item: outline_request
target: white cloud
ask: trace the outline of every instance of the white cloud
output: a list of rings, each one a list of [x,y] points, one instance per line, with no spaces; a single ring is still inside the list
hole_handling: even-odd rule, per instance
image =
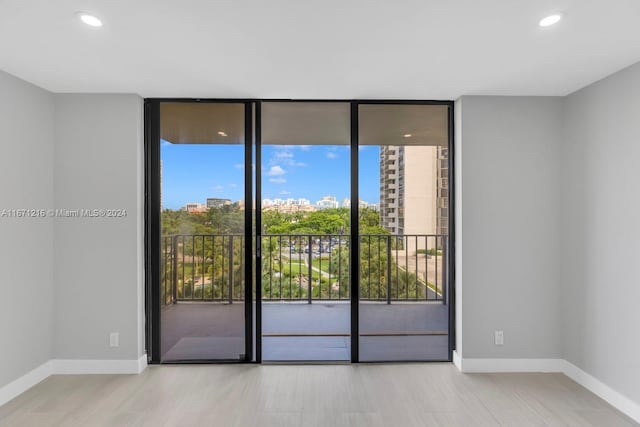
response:
[[[237,169],[242,169],[244,168],[244,164],[238,163],[233,166]]]
[[[279,150],[274,153],[274,158],[276,159],[280,159],[293,158],[294,156],[292,152],[287,150]]]
[[[169,146],[174,145],[169,142],[170,141],[163,140],[162,141],[161,145],[167,147],[165,146]]]
[[[311,147],[311,145],[302,145],[298,146],[302,151],[310,151]]]
[[[228,185],[230,186],[228,187],[233,188],[237,188],[237,184],[236,183],[232,183]]]
[[[217,185],[213,187],[213,190],[218,193],[224,192],[224,187],[221,185]]]
[[[267,173],[267,176],[280,176],[286,174],[286,172],[283,168],[278,165],[274,165],[276,166],[272,166]]]
[[[303,167],[307,166],[305,163],[296,161],[294,153],[291,151],[289,146],[275,146],[279,147],[273,154],[269,162],[270,165],[276,165],[280,164],[285,166],[294,167]]]
[[[287,182],[288,181],[284,178],[280,177],[278,178],[271,178],[270,177],[269,182],[279,184],[283,184]]]
[[[331,151],[328,151],[326,155],[327,158],[330,159],[334,159],[338,157],[338,155]]]
[[[282,196],[289,195],[292,193],[286,190],[281,190],[279,193],[279,195],[284,195]]]

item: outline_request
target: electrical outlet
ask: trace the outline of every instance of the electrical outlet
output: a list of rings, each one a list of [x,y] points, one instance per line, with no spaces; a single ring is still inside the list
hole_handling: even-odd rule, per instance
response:
[[[110,335],[109,339],[110,347],[119,347],[119,333],[117,332],[111,332]]]
[[[501,330],[496,330],[495,332],[494,330],[495,345],[504,345],[504,332]]]

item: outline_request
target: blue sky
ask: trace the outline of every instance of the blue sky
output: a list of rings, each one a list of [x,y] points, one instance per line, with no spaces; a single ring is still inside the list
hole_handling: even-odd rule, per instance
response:
[[[188,202],[205,203],[207,197],[227,198],[236,201],[244,197],[244,145],[172,144],[162,140],[161,147],[162,173],[162,196],[164,208],[178,209]],[[350,150],[348,146],[288,146],[266,145],[262,147],[262,198],[308,198],[313,204],[324,195],[333,195],[340,201],[350,195],[350,174],[349,170]],[[375,146],[360,147],[360,199],[373,203],[378,203],[379,195],[379,148]]]

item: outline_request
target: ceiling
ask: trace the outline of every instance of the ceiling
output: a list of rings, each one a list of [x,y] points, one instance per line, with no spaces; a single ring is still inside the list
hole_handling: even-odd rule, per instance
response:
[[[137,93],[146,97],[216,97],[348,99],[352,98],[451,99],[470,94],[514,95],[565,95],[640,60],[640,0],[627,0],[225,0],[0,0],[0,69],[55,92]],[[99,29],[84,26],[73,13],[80,11],[92,12],[105,24]],[[566,18],[554,27],[542,28],[536,24],[544,15],[563,10]]]
[[[261,111],[261,140],[263,145],[349,145],[351,137],[350,102],[262,102]],[[359,145],[386,145],[447,146],[449,133],[447,105],[416,105],[362,104],[358,106],[359,134]],[[160,132],[162,140],[175,144],[244,144],[244,124],[245,112],[243,103],[162,102],[160,106]]]
[[[160,138],[174,144],[244,144],[244,126],[245,108],[243,103],[216,103],[169,102],[160,104]]]

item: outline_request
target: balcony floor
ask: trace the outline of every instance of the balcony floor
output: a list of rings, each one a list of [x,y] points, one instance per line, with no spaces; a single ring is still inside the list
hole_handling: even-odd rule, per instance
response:
[[[345,302],[318,302],[310,303],[264,302],[262,306],[262,325],[263,333],[262,348],[264,361],[346,361],[350,359],[350,304]],[[448,356],[448,306],[441,303],[395,303],[391,304],[363,302],[360,306],[360,361],[428,360],[446,360]],[[237,360],[244,351],[244,304],[239,302],[234,304],[212,303],[180,303],[165,307],[162,311],[162,361],[225,359]]]

